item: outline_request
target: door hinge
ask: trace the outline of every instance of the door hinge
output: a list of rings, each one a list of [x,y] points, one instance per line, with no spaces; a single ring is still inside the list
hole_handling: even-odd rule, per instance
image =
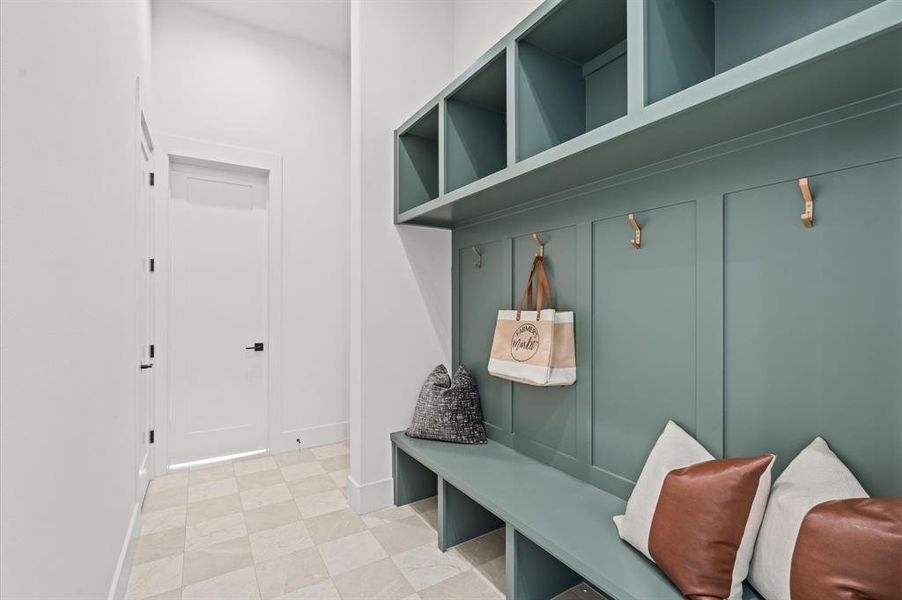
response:
[[[149,261],[149,270],[150,272],[154,272],[155,270],[155,260],[154,258],[150,258]]]
[[[155,430],[150,430],[148,436],[148,440],[149,444],[154,444],[155,442]]]
[[[149,347],[149,356],[150,358],[154,358],[155,356],[155,346],[154,344],[150,344]]]
[[[150,186],[154,186],[155,184],[155,174],[154,172],[150,172],[149,175],[149,184]]]

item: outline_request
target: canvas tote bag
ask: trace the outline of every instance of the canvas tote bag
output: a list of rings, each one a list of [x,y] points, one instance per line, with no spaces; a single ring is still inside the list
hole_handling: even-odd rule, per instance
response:
[[[573,312],[554,311],[551,291],[545,271],[543,257],[535,256],[525,290],[515,310],[499,310],[497,319],[488,368],[490,375],[534,386],[558,386],[574,384],[576,376]],[[534,279],[537,303],[533,309],[533,291]]]

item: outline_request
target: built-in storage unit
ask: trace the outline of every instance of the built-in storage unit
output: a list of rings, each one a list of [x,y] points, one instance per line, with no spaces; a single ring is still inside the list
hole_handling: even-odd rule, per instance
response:
[[[522,160],[627,114],[626,0],[570,0],[559,6],[517,41],[516,105],[517,109],[517,159]]]
[[[445,113],[489,66],[506,62],[506,167],[454,179],[460,167],[450,150],[449,116],[440,134],[446,181],[439,197],[397,214],[396,221],[452,228],[452,365],[465,367],[476,378],[489,442],[485,445],[444,444],[393,434],[395,499],[399,505],[438,493],[437,521],[442,550],[506,522],[506,597],[549,598],[582,577],[610,598],[681,598],[660,570],[620,540],[610,518],[621,514],[653,445],[669,419],[677,423],[718,458],[775,454],[774,478],[817,436],[824,438],[874,498],[902,495],[900,428],[902,421],[902,227],[902,0],[626,0],[624,28],[619,28],[615,0],[549,0],[431,103]],[[569,387],[531,387],[488,374],[497,310],[514,308],[536,253],[541,252],[557,310],[574,312],[576,382]],[[747,585],[745,600],[760,597]]]
[[[572,189],[673,161],[698,161],[700,153],[717,154],[729,143],[738,148],[758,134],[902,90],[902,2],[895,0],[547,0],[397,130],[397,222],[453,228],[512,213],[555,199]]]
[[[439,196],[439,128],[438,107],[435,107],[397,136],[397,205],[400,212],[407,211]]]
[[[506,55],[503,51],[487,65],[466,81],[446,99],[445,124],[445,191],[452,191],[506,167],[507,162]]]
[[[879,3],[879,0],[724,0],[656,0],[646,4],[646,101],[652,103],[755,58]]]
[[[715,456],[737,457],[776,453],[775,476],[817,435],[826,439],[872,496],[898,496],[902,491],[900,424],[902,420],[902,251],[902,91],[764,134],[745,148],[616,182],[593,184],[516,214],[486,220],[453,230],[453,364],[465,366],[477,379],[488,435],[497,442],[627,500],[653,443],[669,419],[695,436]],[[574,312],[576,384],[562,387],[534,387],[491,377],[487,372],[497,311],[514,307],[536,251],[532,233],[539,236],[556,309]],[[628,215],[633,215],[642,237],[639,249],[631,242],[637,235]],[[805,195],[811,196],[811,221]]]

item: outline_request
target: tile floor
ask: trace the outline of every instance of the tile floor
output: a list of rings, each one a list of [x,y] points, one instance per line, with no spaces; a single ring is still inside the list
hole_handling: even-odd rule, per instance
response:
[[[437,547],[435,498],[359,516],[347,505],[345,487],[348,465],[348,445],[343,443],[267,456],[256,456],[170,474],[151,481],[141,516],[141,526],[126,596],[127,600],[242,600],[246,599],[313,600],[499,600],[504,598],[504,530],[493,532],[442,553]],[[590,588],[580,585],[559,596],[557,600],[600,599]]]

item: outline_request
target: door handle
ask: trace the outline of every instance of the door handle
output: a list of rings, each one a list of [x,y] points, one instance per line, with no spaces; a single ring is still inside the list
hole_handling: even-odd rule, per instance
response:
[[[149,369],[153,367],[153,364],[151,363],[141,363],[140,366],[140,370]]]
[[[248,350],[253,350],[256,352],[262,352],[264,349],[264,343],[262,342],[255,342],[252,346],[248,346],[244,348]]]

